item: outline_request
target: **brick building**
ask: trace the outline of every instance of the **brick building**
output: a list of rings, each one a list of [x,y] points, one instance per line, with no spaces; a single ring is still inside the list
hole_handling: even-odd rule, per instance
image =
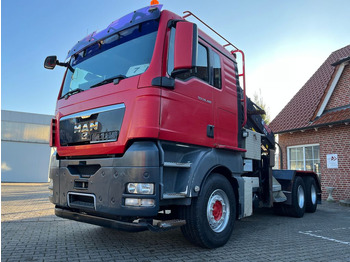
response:
[[[319,174],[322,182],[323,198],[327,197],[325,187],[335,187],[333,197],[337,200],[350,199],[350,45],[349,45],[332,53],[313,75],[282,110],[270,124],[271,129],[278,135],[278,140],[282,150],[283,162],[283,169],[312,170]]]

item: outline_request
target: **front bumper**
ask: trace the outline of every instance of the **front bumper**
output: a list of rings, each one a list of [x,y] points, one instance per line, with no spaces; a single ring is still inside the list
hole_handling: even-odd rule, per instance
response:
[[[158,148],[154,142],[135,142],[125,153],[122,157],[83,159],[74,160],[68,159],[60,160],[59,166],[54,166],[50,168],[50,177],[53,182],[52,194],[49,200],[56,205],[60,210],[67,210],[63,213],[66,214],[68,209],[74,210],[80,212],[92,213],[102,217],[118,216],[131,217],[147,217],[156,216],[159,210],[160,167],[159,162],[159,153]],[[154,194],[150,195],[132,194],[126,192],[126,185],[129,183],[154,183]],[[143,207],[125,206],[125,198],[154,199],[154,206],[148,207]],[[74,219],[77,215],[70,215],[71,219]],[[86,219],[91,220],[90,216]],[[64,211],[60,211],[60,215]]]
[[[55,212],[56,216],[68,219],[100,226],[111,228],[124,231],[133,232],[138,232],[148,230],[156,232],[164,231],[169,230],[173,228],[182,226],[186,224],[186,221],[178,219],[172,220],[160,221],[155,225],[153,225],[154,221],[153,219],[143,220],[139,219],[131,222],[120,221],[103,217],[96,216],[84,213],[72,211],[73,210],[68,210],[56,207]]]
[[[142,222],[136,223],[119,221],[101,217],[93,216],[88,214],[75,212],[70,210],[59,208],[55,208],[55,214],[59,217],[77,221],[105,227],[131,232],[138,232],[148,230],[148,223]]]

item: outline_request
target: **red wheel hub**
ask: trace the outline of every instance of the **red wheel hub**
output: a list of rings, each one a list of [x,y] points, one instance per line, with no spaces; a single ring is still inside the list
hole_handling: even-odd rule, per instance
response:
[[[213,210],[212,213],[214,217],[215,220],[217,221],[221,219],[223,213],[223,209],[222,204],[218,199],[213,206]]]

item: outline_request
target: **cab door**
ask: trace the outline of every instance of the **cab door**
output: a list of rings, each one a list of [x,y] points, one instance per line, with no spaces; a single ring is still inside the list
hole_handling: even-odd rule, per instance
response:
[[[236,74],[233,61],[216,51],[212,51],[211,53],[213,73],[213,86],[215,87],[213,91],[213,104],[215,119],[215,144],[217,148],[237,149],[238,145],[239,124],[238,123],[237,91]]]
[[[198,46],[197,66],[195,68],[180,74],[176,74],[174,90],[162,88],[161,95],[160,133],[158,138],[165,140],[214,147],[214,131],[213,100],[213,90],[209,83],[210,76],[209,63],[209,50],[204,42],[199,41]],[[169,34],[169,41],[167,63],[167,72],[169,76],[174,68],[174,48],[175,28],[171,28]]]

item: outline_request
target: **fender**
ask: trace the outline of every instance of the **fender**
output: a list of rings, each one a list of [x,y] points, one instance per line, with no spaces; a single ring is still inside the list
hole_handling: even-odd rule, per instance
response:
[[[291,204],[291,193],[294,181],[296,176],[299,176],[303,178],[308,177],[312,177],[315,179],[317,188],[317,198],[320,204],[321,200],[321,184],[320,180],[318,176],[315,172],[309,171],[286,170],[273,170],[273,175],[281,185],[284,192],[287,197],[286,205],[287,204]]]
[[[193,192],[192,196],[198,196],[200,190],[197,192],[194,190],[196,186],[202,187],[205,181],[210,174],[216,170],[225,169],[230,171],[232,179],[235,175],[239,175],[243,173],[243,161],[242,157],[241,152],[230,151],[228,150],[216,149],[214,148],[201,157],[198,158],[198,161],[195,166],[192,175],[189,185],[189,189]]]
[[[232,178],[243,173],[243,161],[241,152],[237,152],[223,149],[210,148],[193,145],[181,144],[172,142],[160,141],[158,145],[161,155],[161,166],[163,166],[163,186],[162,195],[169,193],[178,193],[187,198],[193,197],[197,197],[205,180],[210,173],[221,170],[225,170],[225,174]],[[173,163],[173,165],[169,167],[169,163]]]

